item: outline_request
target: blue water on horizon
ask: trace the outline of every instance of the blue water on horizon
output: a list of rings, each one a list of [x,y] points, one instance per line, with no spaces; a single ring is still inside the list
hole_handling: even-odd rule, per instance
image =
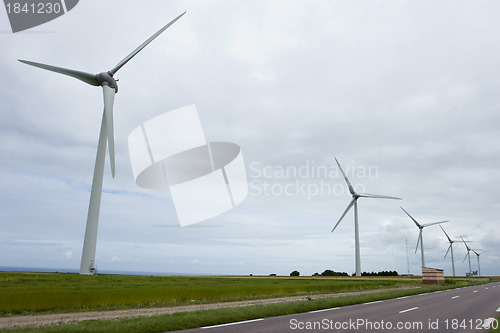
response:
[[[96,274],[117,275],[133,275],[156,276],[203,276],[207,274],[182,273],[162,272],[148,272],[138,271],[98,270]],[[9,272],[23,272],[46,273],[79,273],[79,269],[65,268],[47,268],[25,267],[0,266],[0,271]]]

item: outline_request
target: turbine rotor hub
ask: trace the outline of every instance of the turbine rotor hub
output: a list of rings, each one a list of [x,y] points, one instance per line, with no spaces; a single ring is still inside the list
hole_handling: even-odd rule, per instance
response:
[[[114,79],[112,73],[108,71],[109,72],[102,72],[96,75],[96,78],[100,86],[101,85],[107,85],[111,88],[114,88],[116,94],[118,91],[118,89],[117,80]]]

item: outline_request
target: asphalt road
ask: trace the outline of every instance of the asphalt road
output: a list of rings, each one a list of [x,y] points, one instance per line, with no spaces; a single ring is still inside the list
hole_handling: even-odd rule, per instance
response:
[[[247,332],[277,332],[420,332],[489,332],[488,322],[492,320],[492,325],[500,325],[497,319],[500,314],[500,282],[490,284],[436,292],[350,306],[303,313],[214,326],[188,330],[183,332],[213,333],[228,332],[234,333]]]

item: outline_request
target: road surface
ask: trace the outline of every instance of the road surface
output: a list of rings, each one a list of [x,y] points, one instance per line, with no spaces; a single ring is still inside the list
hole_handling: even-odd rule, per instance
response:
[[[288,332],[416,332],[420,333],[429,332],[489,332],[489,325],[500,325],[497,319],[500,314],[500,282],[436,292],[356,305],[283,316],[266,318],[188,330],[183,332],[211,333],[232,332],[230,333],[259,332],[273,333]]]

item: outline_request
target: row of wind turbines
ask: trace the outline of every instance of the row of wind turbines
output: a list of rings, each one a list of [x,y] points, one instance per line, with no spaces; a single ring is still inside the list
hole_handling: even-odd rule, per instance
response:
[[[352,207],[354,207],[355,246],[355,254],[356,276],[361,276],[361,267],[360,253],[359,232],[358,215],[357,200],[360,198],[366,198],[389,199],[402,200],[402,198],[389,196],[363,193],[357,193],[354,189],[337,159],[336,157],[335,160],[346,182],[352,197],[351,201],[331,231],[332,233],[338,226]],[[415,252],[416,253],[420,244],[420,246],[422,267],[425,267],[425,261],[423,239],[423,228],[435,225],[440,225],[440,227],[445,234],[450,244],[443,260],[445,259],[449,252],[451,252],[452,266],[453,276],[455,276],[455,268],[453,250],[453,244],[457,240],[452,240],[440,224],[449,222],[448,220],[423,224],[421,224],[414,218],[402,207],[400,207],[419,229],[419,234]],[[464,244],[467,250],[467,253],[463,261],[468,258],[469,264],[469,273],[472,273],[470,257],[470,251],[474,252],[477,255],[479,276],[481,276],[479,256],[487,251],[474,249],[470,248],[467,242],[472,242],[464,240],[462,236],[460,236],[461,240]]]
[[[117,72],[143,49],[186,13],[184,12],[179,15],[160,29],[114,66],[111,70],[96,74],[19,59],[22,63],[60,74],[75,78],[93,86],[102,86],[103,92],[104,108],[99,137],[87,218],[86,228],[80,268],[80,274],[95,274],[95,257],[100,207],[106,150],[108,147],[112,178],[115,176],[115,159],[113,117],[113,107],[115,95],[118,91],[117,80],[113,77]],[[334,231],[350,209],[354,206],[355,224],[356,272],[356,276],[361,276],[358,217],[357,201],[360,197],[371,198],[394,199],[401,200],[401,198],[363,193],[356,193],[339,163],[335,158],[353,198],[335,226],[332,231]],[[431,225],[443,223],[448,221],[437,222],[421,225],[405,211],[420,229],[418,245],[420,242],[422,257],[422,266],[425,266],[422,234],[423,228]],[[479,267],[479,253],[469,247],[465,240],[470,269],[470,250],[477,254]],[[452,240],[447,236],[450,242],[451,255],[453,260]],[[455,275],[454,262],[453,264],[453,274]]]

